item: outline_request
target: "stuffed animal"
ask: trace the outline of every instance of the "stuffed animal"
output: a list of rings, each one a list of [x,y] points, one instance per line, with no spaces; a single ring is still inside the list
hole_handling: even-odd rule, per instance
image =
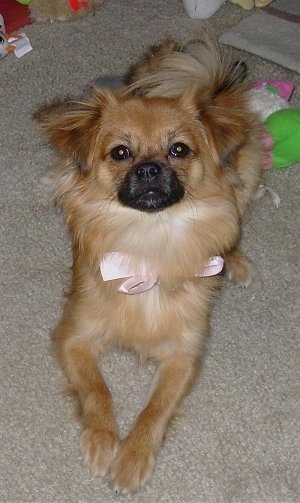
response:
[[[255,7],[258,8],[262,8],[266,6],[272,2],[274,0],[230,0],[231,3],[239,5],[241,7],[246,10],[251,10]]]
[[[187,13],[191,18],[196,19],[208,19],[218,11],[222,4],[226,2],[226,0],[182,0]],[[261,8],[266,6],[274,0],[228,0],[230,3],[239,5],[241,7],[246,10],[251,10],[255,7]]]
[[[263,161],[263,167],[267,170],[272,167],[281,168],[300,162],[300,109],[291,108],[289,101],[295,86],[291,81],[283,80],[261,80],[256,83],[250,93],[250,97],[251,109],[259,114],[265,125],[264,143],[265,149]]]
[[[269,151],[271,158],[272,167],[281,168],[289,166],[296,163],[300,163],[300,109],[286,108],[277,111],[268,116],[268,117],[264,123],[266,129],[270,135],[273,143]]]
[[[20,58],[32,50],[30,42],[27,36],[23,33],[12,35],[7,33],[5,27],[4,20],[2,15],[0,15],[0,59],[4,57],[13,52],[17,58]]]
[[[269,115],[278,110],[285,108],[290,108],[290,104],[289,101],[293,92],[294,88],[293,82],[286,80],[259,80],[255,82],[250,91],[250,95],[251,109],[259,114],[264,122]],[[239,70],[240,66],[236,68]]]
[[[20,3],[28,5],[32,19],[36,21],[66,21],[79,18],[85,15],[94,9],[96,6],[101,4],[103,0],[27,0],[16,0]]]
[[[15,46],[14,46],[9,42],[7,34],[1,31],[0,32],[0,58],[2,58],[4,57],[15,50]]]
[[[225,0],[183,0],[183,4],[188,15],[193,19],[208,19],[217,12]]]

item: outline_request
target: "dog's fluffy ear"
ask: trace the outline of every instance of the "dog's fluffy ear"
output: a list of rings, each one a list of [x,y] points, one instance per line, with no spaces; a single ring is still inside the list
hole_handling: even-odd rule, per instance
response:
[[[90,99],[81,101],[69,100],[53,103],[49,106],[43,107],[36,112],[34,116],[41,124],[43,129],[49,137],[51,142],[63,155],[77,163],[81,171],[86,171],[91,167],[93,156],[93,147],[98,133],[101,126],[101,119],[104,108],[117,103],[117,98],[110,91],[98,89],[94,92]]]
[[[196,105],[201,123],[203,124],[209,146],[215,163],[222,165],[226,165],[230,158],[245,142],[253,118],[248,106],[248,94],[246,89],[243,85],[235,86],[234,84],[223,82],[223,85],[208,99],[203,100],[200,94],[195,96]]]
[[[51,104],[42,105],[34,112],[33,117],[36,120],[41,123],[45,122],[49,117],[57,115],[61,115],[64,111],[71,110],[72,106],[72,98],[67,97],[63,100],[54,100]]]
[[[200,112],[200,117],[204,124],[211,144],[212,152],[214,157],[214,161],[222,165],[226,165],[232,156],[245,141],[248,133],[251,119],[249,116],[244,100],[231,94],[222,93],[215,98],[215,102],[211,105],[205,106]]]

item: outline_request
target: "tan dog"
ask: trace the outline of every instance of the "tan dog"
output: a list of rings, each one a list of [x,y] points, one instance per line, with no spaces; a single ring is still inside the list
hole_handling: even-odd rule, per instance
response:
[[[137,490],[150,478],[168,423],[179,403],[191,388],[196,377],[204,339],[208,330],[210,311],[221,279],[219,274],[224,260],[230,277],[238,283],[247,284],[251,279],[248,261],[236,248],[240,234],[241,219],[260,182],[261,172],[261,126],[248,108],[248,94],[238,72],[224,62],[213,44],[201,41],[182,48],[172,41],[160,46],[130,73],[131,86],[115,91],[99,89],[86,101],[54,105],[40,113],[43,125],[53,144],[64,156],[55,173],[54,194],[63,210],[73,241],[73,280],[62,318],[53,335],[56,354],[70,386],[80,405],[80,418],[83,428],[80,444],[86,462],[95,473],[108,474],[114,485],[122,490]],[[110,393],[98,368],[97,357],[111,346],[118,346],[156,360],[158,367],[152,394],[146,407],[140,414],[127,438],[120,442]]]

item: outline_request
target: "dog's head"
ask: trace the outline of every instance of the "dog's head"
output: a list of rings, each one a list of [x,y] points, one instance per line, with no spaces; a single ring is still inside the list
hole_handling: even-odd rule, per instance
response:
[[[190,94],[175,98],[135,96],[104,90],[97,90],[90,99],[82,102],[68,102],[48,108],[41,115],[42,122],[52,142],[65,156],[82,179],[89,179],[98,184],[99,198],[108,199],[137,210],[150,212],[159,211],[192,197],[198,198],[204,193],[215,190],[223,184],[224,172],[224,159],[229,156],[243,140],[245,132],[243,113],[230,110],[231,102],[218,103],[217,106],[203,105],[199,96]]]

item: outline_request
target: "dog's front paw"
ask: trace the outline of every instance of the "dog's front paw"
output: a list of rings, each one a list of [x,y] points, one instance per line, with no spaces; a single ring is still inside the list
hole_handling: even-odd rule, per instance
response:
[[[120,492],[135,491],[141,488],[150,478],[152,474],[155,462],[155,457],[151,448],[140,443],[131,438],[127,438],[119,451],[113,463],[111,473],[111,479],[114,485],[116,492]]]
[[[90,467],[92,473],[97,474],[104,475],[107,473],[114,458],[118,447],[118,438],[116,432],[105,430],[100,430],[89,428],[85,428],[81,434],[80,443],[80,447],[83,454],[85,463]]]
[[[225,268],[228,279],[237,285],[246,288],[252,283],[256,276],[256,271],[254,266],[244,254],[238,250],[235,250],[225,257]]]

